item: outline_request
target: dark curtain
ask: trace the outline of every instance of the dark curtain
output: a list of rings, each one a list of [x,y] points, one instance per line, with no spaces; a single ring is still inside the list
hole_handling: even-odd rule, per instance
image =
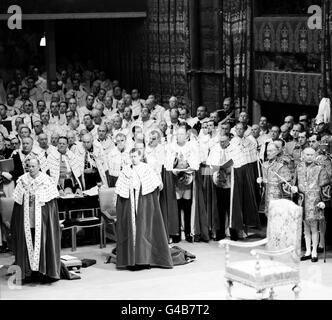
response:
[[[225,75],[224,97],[230,96],[234,99],[236,108],[244,110],[251,106],[252,98],[252,62],[253,52],[252,48],[253,22],[252,0],[223,0],[223,60]]]
[[[332,42],[332,11],[331,0],[323,0],[323,51],[322,49],[323,57],[323,91],[324,97],[331,97],[332,73],[332,52],[331,54],[332,48],[331,46]]]
[[[58,68],[68,66],[69,64],[78,66],[82,65],[83,69],[87,68],[86,65],[89,59],[93,62],[94,68],[106,70],[108,77],[112,80],[116,79],[120,81],[120,85],[129,92],[134,88],[139,89],[142,97],[145,97],[148,93],[146,73],[145,40],[145,30],[144,19],[91,19],[89,20],[70,20],[56,21],[57,64]]]
[[[148,69],[149,77],[150,91],[159,98],[159,102],[163,104],[167,103],[170,96],[174,95],[178,97],[180,103],[186,103],[188,94],[188,85],[186,72],[189,59],[188,7],[188,0],[148,0],[148,17],[147,21],[148,37],[148,53],[149,65]]]
[[[322,64],[323,88],[323,92],[324,97],[332,98],[332,51],[332,9],[331,0],[323,0],[323,46],[322,55],[323,55],[322,59],[323,63]],[[330,123],[330,130],[332,130],[332,123]],[[331,119],[332,117],[332,108],[331,110]]]

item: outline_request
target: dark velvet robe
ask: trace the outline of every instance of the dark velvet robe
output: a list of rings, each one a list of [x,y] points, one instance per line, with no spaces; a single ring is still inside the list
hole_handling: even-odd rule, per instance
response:
[[[200,173],[202,181],[202,189],[204,197],[204,203],[206,211],[207,217],[207,222],[208,228],[211,233],[215,238],[217,230],[220,230],[220,224],[218,211],[217,200],[216,187],[213,182],[212,175],[212,170],[208,166],[201,164]],[[204,170],[204,174],[202,175],[203,170]]]
[[[193,191],[194,212],[192,212],[192,216],[194,215],[195,222],[193,231],[194,235],[199,235],[201,239],[205,241],[209,241],[209,236],[208,223],[206,207],[203,190],[203,186],[202,175],[196,172],[194,178],[195,187]]]
[[[233,197],[231,201],[231,205],[232,211],[230,217],[230,227],[237,230],[244,230],[244,227],[261,227],[258,211],[256,196],[256,189],[255,170],[256,162],[247,164],[239,168],[234,168],[234,182]]]
[[[60,279],[60,275],[61,263],[60,259],[61,243],[61,231],[59,221],[58,208],[56,200],[55,198],[41,207],[42,213],[41,243],[40,252],[39,272],[42,274],[54,279]],[[13,239],[13,250],[15,257],[15,263],[22,269],[22,279],[24,279],[31,276],[31,271],[26,243],[24,227],[24,206],[16,203],[14,205],[11,223],[11,231]]]
[[[118,268],[122,268],[130,266],[141,265],[147,265],[166,268],[172,268],[173,264],[169,247],[163,219],[160,207],[158,196],[159,192],[157,188],[155,191],[144,196],[140,193],[138,203],[138,209],[136,217],[136,236],[134,245],[134,237],[131,212],[131,200],[118,196],[117,203],[117,222],[116,226],[117,232],[117,259],[116,264]]]
[[[160,193],[160,204],[163,218],[166,230],[167,236],[171,235],[172,236],[178,235],[179,226],[178,215],[178,205],[176,197],[175,184],[175,175],[170,171],[166,171],[164,167],[162,170],[162,179],[164,187]]]

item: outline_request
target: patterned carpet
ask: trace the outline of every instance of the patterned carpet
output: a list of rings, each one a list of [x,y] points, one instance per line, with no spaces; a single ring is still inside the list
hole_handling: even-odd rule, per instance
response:
[[[174,299],[178,300],[182,299],[223,300],[226,296],[223,274],[224,264],[224,250],[218,247],[217,242],[189,244],[181,241],[180,246],[196,255],[198,260],[189,264],[175,267],[171,270],[155,269],[132,272],[133,271],[120,271],[116,269],[114,264],[103,264],[114,245],[108,245],[106,249],[101,249],[97,246],[91,246],[79,247],[77,251],[73,253],[68,249],[63,250],[62,254],[69,254],[81,258],[97,259],[97,264],[80,271],[81,280],[62,280],[49,285],[33,284],[25,285],[21,289],[15,290],[9,289],[7,284],[8,276],[6,276],[7,266],[13,263],[13,257],[7,254],[0,255],[0,266],[0,299],[30,299],[34,300],[43,299],[55,300],[60,299],[70,300],[99,299],[122,300],[147,300],[151,299],[164,300]],[[322,258],[315,265],[309,261],[301,262],[302,291],[299,299],[332,299],[332,252],[328,252],[327,261],[324,265]],[[255,291],[239,284],[235,284],[233,290],[233,299],[256,299]],[[294,299],[290,286],[276,288],[276,299]],[[238,260],[247,257],[244,250],[232,250],[231,259]]]

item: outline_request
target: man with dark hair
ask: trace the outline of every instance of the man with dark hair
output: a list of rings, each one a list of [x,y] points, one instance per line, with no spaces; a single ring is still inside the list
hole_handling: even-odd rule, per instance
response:
[[[23,104],[28,100],[29,100],[33,107],[35,106],[36,102],[32,100],[28,99],[30,98],[29,91],[30,90],[26,87],[22,87],[20,90],[20,95],[15,101],[15,107],[20,110],[21,114],[22,113],[24,112],[22,108]],[[33,111],[33,108],[32,109]]]
[[[82,188],[82,183],[81,178],[82,173],[79,160],[75,154],[68,149],[68,138],[64,136],[59,138],[57,150],[49,154],[47,159],[50,171],[50,176],[54,181],[60,191],[60,195],[65,195],[69,191],[73,193],[81,194]]]
[[[301,113],[299,117],[299,123],[303,125],[304,131],[309,131],[310,122],[309,115],[306,113]]]
[[[38,115],[33,113],[33,108],[34,110],[33,103],[29,100],[25,100],[22,105],[22,114],[19,116],[24,119],[23,120],[24,124],[26,124],[31,130],[33,127],[33,122],[38,119],[39,119],[39,117]]]
[[[197,110],[197,117],[194,118],[193,123],[193,129],[195,129],[199,135],[201,129],[203,120],[205,120],[206,119],[208,115],[207,111],[207,107],[203,106],[199,106]]]
[[[81,84],[79,79],[76,78],[72,80],[72,89],[70,90],[66,93],[66,97],[68,97],[75,98],[77,102],[78,106],[82,107],[85,105],[86,101],[87,94],[85,90]]]
[[[261,116],[259,122],[260,131],[260,135],[267,135],[269,134],[269,130],[268,125],[267,117],[263,116]]]
[[[83,122],[86,130],[92,135],[93,139],[96,139],[98,135],[97,128],[98,130],[98,126],[93,123],[93,120],[91,114],[85,114],[83,118]]]
[[[179,121],[182,122],[186,122],[191,128],[193,125],[193,119],[194,118],[190,117],[190,113],[188,108],[189,107],[183,106],[179,109]]]
[[[82,176],[82,185],[84,190],[88,190],[94,187],[99,183],[101,183],[108,188],[108,183],[107,179],[108,173],[108,168],[107,164],[106,155],[101,147],[93,144],[93,137],[89,134],[85,134],[82,138],[82,142],[83,148],[79,148],[76,154],[79,159],[81,168]]]
[[[136,120],[134,124],[140,125],[143,129],[143,132],[144,134],[153,128],[157,126],[156,121],[153,119],[151,119],[151,113],[149,108],[145,106],[145,107],[142,108],[141,116]]]
[[[30,136],[22,138],[22,150],[17,150],[13,152],[12,156],[14,163],[14,170],[10,172],[11,178],[15,183],[19,177],[25,173],[28,172],[28,168],[26,166],[26,160],[33,158],[37,158],[40,163],[40,167],[43,172],[46,172],[48,168],[47,161],[45,155],[37,152],[33,147],[33,140]]]
[[[223,102],[223,109],[217,111],[221,120],[220,124],[229,123],[230,123],[231,126],[233,126],[235,122],[235,113],[234,109],[233,102],[232,98],[228,97],[226,97]]]
[[[134,120],[137,120],[138,118],[141,114],[141,110],[142,108],[145,104],[145,100],[141,99],[140,96],[138,89],[133,89],[132,92],[131,96],[132,98],[132,109],[133,113],[132,115]]]
[[[43,98],[48,105],[51,101],[54,93],[58,94],[60,97],[60,101],[63,101],[64,99],[64,95],[62,91],[58,87],[57,80],[53,79],[49,81],[49,89],[44,90],[43,93]]]
[[[249,137],[251,134],[252,129],[251,126],[248,125],[249,121],[249,117],[247,112],[242,112],[239,114],[238,123],[242,123],[245,131],[244,134],[245,137]],[[231,133],[234,135],[232,136],[236,136],[236,130],[234,126],[231,130]]]
[[[8,92],[6,100],[7,101],[6,105],[7,109],[7,113],[9,117],[15,116],[20,114],[20,112],[19,107],[18,109],[16,105],[15,107],[15,98],[14,94]]]

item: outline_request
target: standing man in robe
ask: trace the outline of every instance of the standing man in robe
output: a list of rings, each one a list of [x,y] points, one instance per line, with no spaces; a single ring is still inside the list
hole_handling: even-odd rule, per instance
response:
[[[159,191],[163,188],[161,180],[151,166],[145,163],[141,162],[138,150],[134,148],[130,152],[130,156],[132,164],[125,167],[121,172],[115,188],[115,192],[118,196],[117,203],[117,223],[116,225],[118,238],[117,241],[117,257],[116,262],[117,268],[127,268],[134,270],[153,267],[172,268],[173,264],[161,211],[158,197]]]
[[[266,216],[268,216],[268,210],[270,201],[285,198],[289,196],[290,192],[289,188],[286,182],[290,183],[292,179],[291,173],[288,167],[282,162],[278,160],[278,154],[279,150],[277,146],[272,142],[270,142],[267,148],[267,153],[268,161],[264,162],[262,166],[263,177],[264,178],[260,177],[256,180],[258,184],[264,183],[265,189],[265,202],[264,211]],[[282,177],[283,179],[279,178]]]
[[[71,193],[76,193],[81,194],[82,188],[81,178],[82,173],[79,161],[77,157],[72,151],[68,150],[68,137],[60,137],[58,142],[57,151],[50,153],[47,159],[50,171],[50,175],[53,179],[55,183],[60,191],[60,195],[64,195],[67,190],[71,189]]]
[[[127,165],[130,164],[129,152],[126,144],[127,136],[122,133],[118,133],[115,137],[115,142],[116,146],[111,149],[107,156],[107,165],[109,174],[108,179],[109,179],[108,183],[110,187],[114,187],[122,169]]]
[[[197,150],[188,140],[188,135],[185,127],[180,127],[177,132],[177,141],[166,148],[168,153],[166,167],[168,170],[172,170],[176,181],[175,185],[176,197],[178,204],[178,214],[177,218],[178,228],[176,236],[171,234],[174,243],[181,241],[181,211],[184,210],[184,229],[186,242],[194,242],[195,229],[192,225],[195,220],[195,210],[192,210],[192,207],[195,190],[193,190],[193,180],[195,171],[199,170],[199,156]]]
[[[212,174],[213,182],[215,185],[215,195],[217,202],[218,215],[215,220],[216,222],[216,241],[226,238],[226,221],[229,221],[230,212],[231,178],[231,173],[232,169],[231,166],[224,167],[223,165],[229,161],[229,156],[227,152],[227,149],[230,144],[230,139],[227,135],[222,135],[218,144],[214,145],[211,149],[210,153],[206,162],[206,164],[210,166],[212,170]],[[237,236],[236,230],[230,229],[229,232],[232,239]]]
[[[101,183],[107,187],[108,185],[107,177],[108,173],[107,172],[108,168],[107,165],[106,154],[104,154],[103,149],[97,145],[94,145],[92,136],[89,134],[85,134],[82,139],[83,149],[80,148],[76,154],[79,158],[81,169],[83,186],[84,190],[88,190],[94,187],[99,183]]]
[[[22,274],[22,278],[25,283],[38,279],[38,276],[42,276],[44,281],[52,281],[60,279],[60,273],[61,263],[60,259],[61,241],[61,233],[59,221],[58,208],[56,199],[59,195],[56,186],[51,178],[44,173],[40,172],[40,167],[38,159],[29,159],[28,164],[29,172],[21,176],[18,180],[13,197],[15,202],[11,224],[13,239],[13,249],[15,256],[15,262],[21,268]]]
[[[232,139],[227,151],[229,152],[229,156],[233,161],[231,197],[230,227],[240,232],[244,231],[250,226],[258,226],[260,225],[258,213],[258,207],[256,197],[256,180],[252,164],[256,165],[257,157],[256,143],[244,136],[245,131],[244,124],[240,122],[235,126],[236,134]],[[233,240],[237,240],[235,236]]]
[[[306,251],[304,255],[301,259],[302,261],[310,259],[313,263],[318,261],[317,249],[319,241],[318,224],[321,221],[325,219],[324,210],[326,206],[325,202],[331,199],[324,197],[324,189],[330,187],[330,180],[327,171],[321,166],[315,163],[316,154],[314,149],[308,147],[303,152],[303,157],[304,161],[299,164],[295,172],[295,185],[297,186],[292,187],[292,192],[297,193],[298,192],[303,195],[303,199],[302,204],[304,208],[304,235],[306,247]]]

